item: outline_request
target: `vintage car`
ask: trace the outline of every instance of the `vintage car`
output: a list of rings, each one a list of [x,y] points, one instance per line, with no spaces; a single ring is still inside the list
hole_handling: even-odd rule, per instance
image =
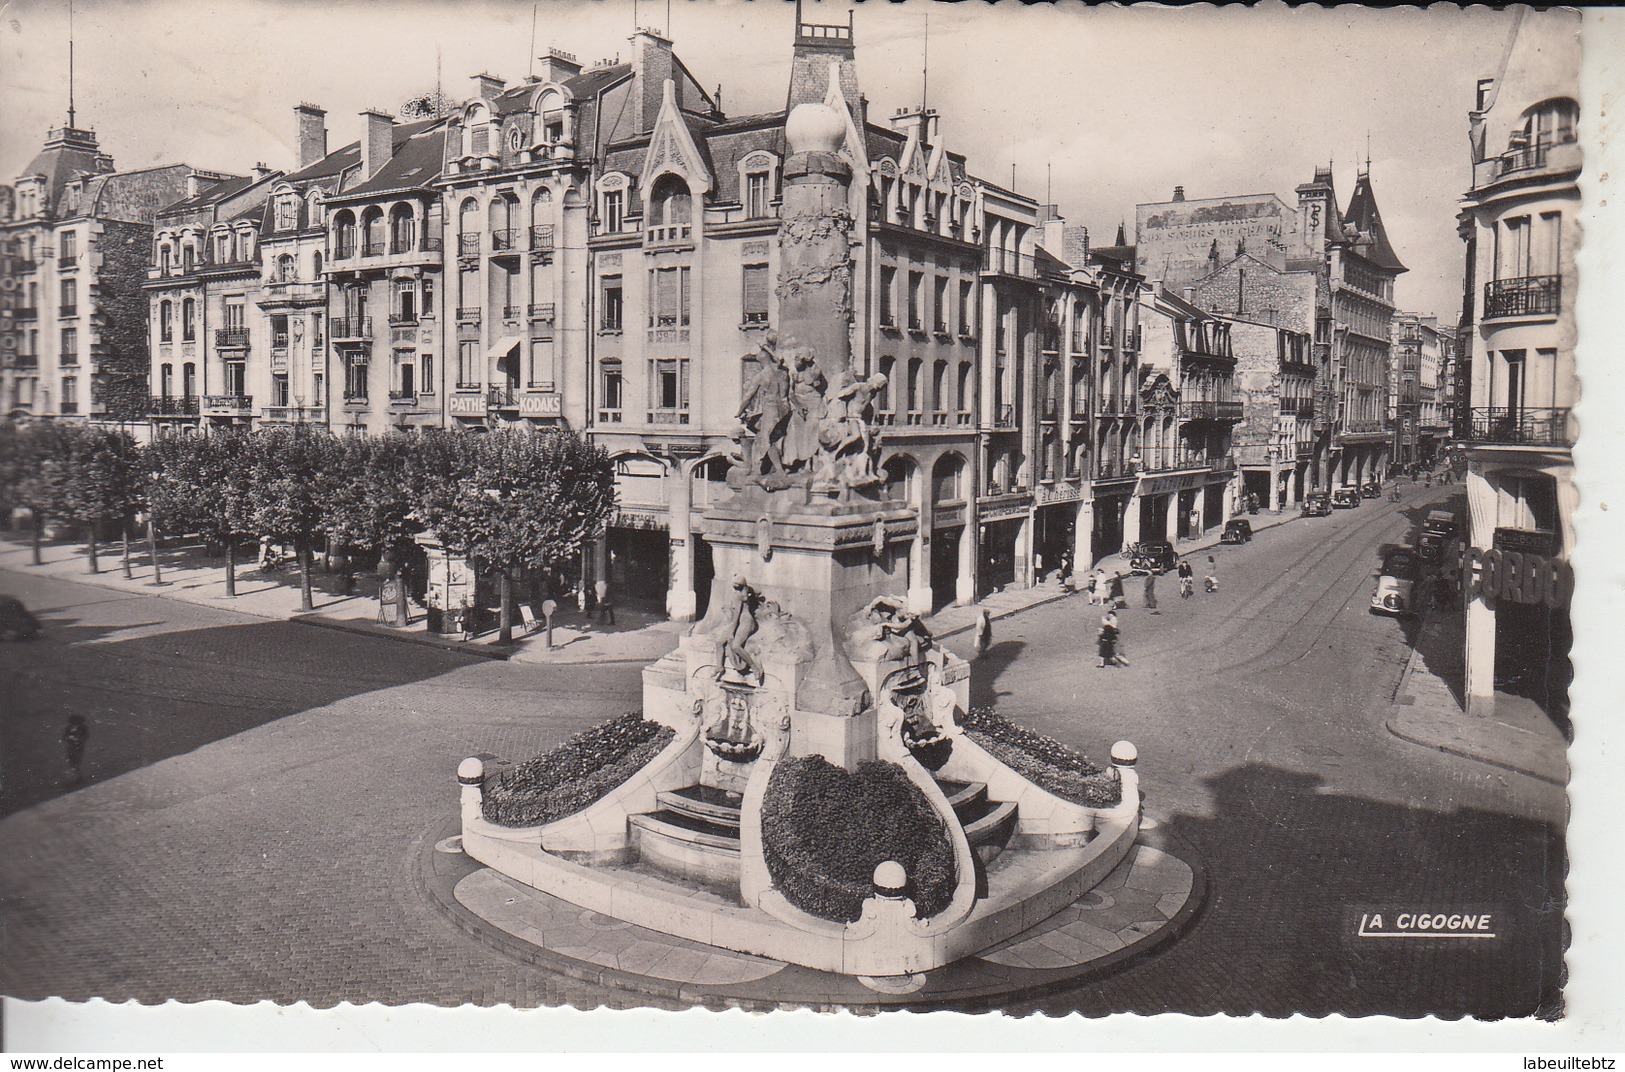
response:
[[[1130,556],[1130,568],[1134,574],[1162,574],[1173,568],[1177,562],[1177,556],[1171,543],[1163,541],[1138,543],[1132,548]]]
[[[1415,614],[1414,591],[1420,572],[1419,554],[1410,548],[1401,548],[1387,552],[1371,599],[1371,612],[1405,616]]]
[[[1382,487],[1380,482],[1374,481],[1368,481],[1360,485],[1360,493],[1363,498],[1374,499],[1380,498],[1382,493]]]
[[[1328,516],[1333,512],[1330,497],[1324,492],[1315,492],[1307,495],[1302,503],[1301,516],[1310,517],[1317,517]]]
[[[1342,509],[1360,507],[1362,500],[1361,493],[1357,488],[1350,486],[1346,486],[1336,489],[1332,494],[1331,501],[1334,508]]]
[[[1252,527],[1249,520],[1242,518],[1233,518],[1227,522],[1220,538],[1221,543],[1248,543],[1253,537]]]
[[[39,635],[40,623],[26,608],[20,600],[10,595],[0,595],[0,639],[31,639]]]
[[[1457,525],[1454,515],[1448,511],[1435,510],[1429,512],[1423,523],[1422,531],[1417,542],[1418,553],[1423,562],[1438,562],[1456,534]]]

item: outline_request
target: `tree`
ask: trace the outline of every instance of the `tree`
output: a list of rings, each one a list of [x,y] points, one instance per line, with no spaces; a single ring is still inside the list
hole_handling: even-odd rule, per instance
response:
[[[605,452],[568,431],[506,431],[448,437],[449,448],[443,460],[448,478],[424,489],[423,514],[449,550],[466,556],[478,571],[498,574],[501,600],[499,640],[512,641],[512,574],[519,569],[547,570],[557,562],[572,561],[585,541],[599,534],[615,505],[613,473]]]
[[[146,500],[155,527],[172,532],[196,532],[224,546],[226,557],[226,595],[236,597],[236,551],[239,541],[254,534],[251,486],[253,455],[251,433],[222,430],[206,435],[166,435],[158,437],[146,450],[149,473]]]
[[[390,433],[380,437],[358,437],[338,440],[343,455],[340,477],[327,481],[331,491],[327,512],[327,531],[330,539],[343,550],[364,549],[379,552],[379,576],[392,576],[399,582],[402,568],[412,543],[412,537],[424,527],[418,512],[422,496],[420,489],[426,476],[416,459],[425,441],[443,436],[437,429],[421,434]],[[399,621],[406,622],[406,594],[404,584],[396,584]]]
[[[299,426],[256,431],[252,436],[250,476],[251,512],[255,527],[262,534],[294,545],[300,565],[301,611],[314,610],[311,592],[311,549],[328,530],[328,504],[344,476],[344,449],[333,435],[323,430]]]
[[[57,421],[24,425],[6,425],[13,430],[0,455],[0,479],[4,484],[8,508],[23,507],[32,515],[32,564],[42,565],[42,535],[53,497],[50,472],[46,464],[48,459],[68,452],[73,426]]]
[[[438,118],[449,114],[458,109],[460,103],[442,93],[438,87],[407,99],[401,104],[399,111],[402,118]]]
[[[127,433],[67,424],[40,458],[46,512],[51,516],[83,528],[87,543],[89,573],[99,573],[97,538],[99,526],[114,520],[127,521],[140,498],[142,477],[138,447]]]

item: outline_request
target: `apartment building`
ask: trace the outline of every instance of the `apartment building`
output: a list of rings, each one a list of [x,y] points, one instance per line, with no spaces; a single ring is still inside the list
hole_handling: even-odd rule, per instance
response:
[[[1466,690],[1469,713],[1493,714],[1498,694],[1513,692],[1535,699],[1559,724],[1566,724],[1572,634],[1568,606],[1573,580],[1567,563],[1575,540],[1571,521],[1578,501],[1571,453],[1577,432],[1571,410],[1577,398],[1574,248],[1578,243],[1580,148],[1578,141],[1579,16],[1572,11],[1518,11],[1500,71],[1481,82],[1469,124],[1473,181],[1461,204],[1468,259],[1465,332],[1470,372],[1470,405],[1458,428],[1466,445],[1470,584],[1466,631]]]

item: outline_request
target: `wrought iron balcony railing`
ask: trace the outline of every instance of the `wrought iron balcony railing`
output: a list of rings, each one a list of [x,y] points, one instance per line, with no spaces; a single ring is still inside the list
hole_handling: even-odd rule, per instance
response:
[[[1556,314],[1559,310],[1561,294],[1561,275],[1540,275],[1488,281],[1484,286],[1484,318]]]
[[[155,416],[196,416],[199,411],[199,397],[194,395],[184,395],[182,396],[152,396],[149,401],[149,414]]]
[[[1575,440],[1570,408],[1473,407],[1463,430],[1468,441],[1489,444],[1548,446],[1572,446]]]
[[[215,343],[218,348],[247,349],[249,345],[249,334],[247,330],[242,328],[225,328],[216,330]]]
[[[1239,401],[1193,400],[1180,401],[1179,410],[1180,419],[1190,421],[1202,420],[1209,421],[1234,421],[1241,420],[1243,416],[1243,404]]]
[[[541,252],[553,250],[555,246],[554,229],[551,225],[529,227],[529,247],[531,251]]]
[[[458,235],[458,251],[460,255],[467,256],[479,255],[481,247],[480,234],[476,232],[463,232]]]
[[[511,228],[492,230],[491,235],[491,247],[493,252],[512,252],[516,247],[518,230]]]
[[[212,410],[232,410],[239,411],[251,408],[253,399],[251,395],[237,394],[216,395],[204,396],[203,402],[205,408]]]
[[[344,339],[371,339],[373,331],[371,316],[333,318],[331,322],[330,337],[335,340]]]

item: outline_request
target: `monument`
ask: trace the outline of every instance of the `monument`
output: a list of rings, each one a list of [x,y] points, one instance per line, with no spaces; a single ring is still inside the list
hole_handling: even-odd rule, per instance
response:
[[[884,497],[867,407],[884,380],[852,366],[851,169],[841,154],[848,127],[839,106],[803,103],[789,115],[780,243],[779,334],[765,339],[739,405],[738,460],[727,477],[733,494],[712,508],[702,523],[717,569],[708,612],[669,654],[645,668],[643,719],[658,726],[652,758],[577,812],[527,827],[493,822],[482,806],[494,773],[476,758],[463,765],[462,851],[504,875],[588,910],[706,945],[855,977],[882,994],[918,987],[923,974],[1023,933],[1077,900],[1122,862],[1139,833],[1139,798],[1132,746],[1119,744],[1111,767],[1087,768],[1054,753],[1055,743],[969,711],[970,664],[938,645],[902,597],[905,544],[920,524],[913,509]]]

